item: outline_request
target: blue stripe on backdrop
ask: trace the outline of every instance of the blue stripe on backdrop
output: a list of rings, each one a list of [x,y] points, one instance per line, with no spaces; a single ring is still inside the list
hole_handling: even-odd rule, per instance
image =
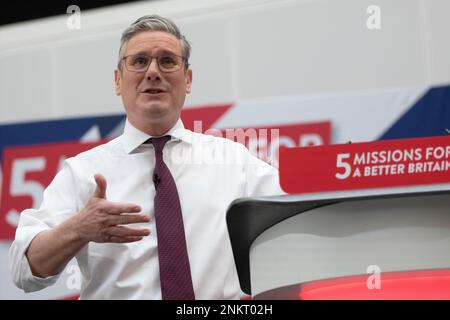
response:
[[[445,128],[450,129],[450,87],[448,84],[447,86],[437,87],[431,89],[425,94],[392,126],[379,138],[381,140],[407,138],[411,138],[429,136],[441,136],[447,134]]]
[[[55,142],[78,141],[88,130],[95,126],[99,128],[101,138],[105,138],[121,121],[125,119],[125,115],[102,116],[85,118],[73,118],[65,120],[56,120],[4,125],[0,125],[0,158],[1,160],[4,147],[39,144],[43,144]]]

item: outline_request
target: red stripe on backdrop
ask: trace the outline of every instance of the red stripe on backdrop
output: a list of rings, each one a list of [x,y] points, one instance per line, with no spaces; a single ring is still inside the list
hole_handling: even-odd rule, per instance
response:
[[[181,118],[186,129],[194,131],[194,121],[201,121],[202,132],[210,128],[231,108],[232,104],[225,104],[221,105],[201,107],[191,107],[181,110]]]

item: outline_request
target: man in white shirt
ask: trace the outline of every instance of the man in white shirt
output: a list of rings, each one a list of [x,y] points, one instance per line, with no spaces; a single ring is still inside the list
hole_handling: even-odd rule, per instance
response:
[[[155,210],[155,198],[158,180],[155,180],[156,153],[150,137],[170,136],[162,152],[162,159],[173,177],[179,197],[192,285],[195,299],[239,299],[240,289],[225,220],[226,209],[233,200],[240,197],[281,194],[277,170],[252,156],[242,145],[225,139],[199,134],[185,129],[179,115],[186,96],[191,91],[192,73],[189,64],[190,45],[170,20],[157,16],[143,16],[127,28],[122,35],[118,67],[115,71],[116,94],[122,97],[127,119],[123,135],[109,142],[67,160],[64,167],[45,190],[42,204],[39,209],[27,209],[22,212],[15,239],[10,250],[10,264],[14,282],[26,292],[39,290],[55,283],[67,263],[75,256],[82,274],[81,299],[162,299],[162,295]]]

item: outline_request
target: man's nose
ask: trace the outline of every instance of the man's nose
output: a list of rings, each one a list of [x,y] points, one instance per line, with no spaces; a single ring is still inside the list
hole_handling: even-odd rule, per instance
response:
[[[148,67],[146,74],[147,79],[150,80],[160,80],[161,77],[159,67],[156,58],[152,58]]]

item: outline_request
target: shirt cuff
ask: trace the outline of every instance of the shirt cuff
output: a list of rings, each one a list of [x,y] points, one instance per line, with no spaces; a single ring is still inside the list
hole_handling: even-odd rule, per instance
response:
[[[33,275],[27,258],[25,254],[32,240],[41,232],[50,229],[48,228],[40,227],[36,228],[30,227],[36,230],[27,230],[27,235],[21,239],[21,237],[16,237],[16,239],[13,243],[10,249],[10,268],[15,284],[26,292],[31,292],[40,290],[54,284],[59,278],[61,273],[44,278],[38,277]]]

